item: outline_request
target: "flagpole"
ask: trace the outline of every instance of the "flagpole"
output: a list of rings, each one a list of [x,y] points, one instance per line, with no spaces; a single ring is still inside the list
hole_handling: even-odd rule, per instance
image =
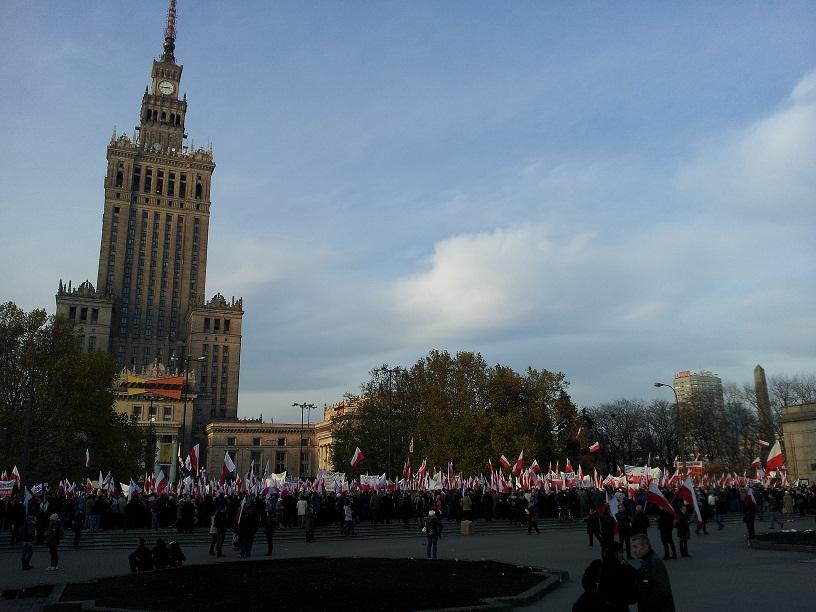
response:
[[[668,387],[673,391],[675,399],[676,413],[676,427],[678,439],[678,448],[680,455],[681,465],[684,475],[686,471],[686,461],[683,446],[683,440],[681,428],[681,423],[679,401],[675,388],[671,385],[658,382],[654,382],[654,386],[658,388],[663,387]]]

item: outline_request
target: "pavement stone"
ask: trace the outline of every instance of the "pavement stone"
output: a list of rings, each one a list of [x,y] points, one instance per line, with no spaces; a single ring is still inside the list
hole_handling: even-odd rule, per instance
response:
[[[688,547],[693,558],[667,562],[678,612],[732,609],[767,609],[784,603],[785,612],[811,612],[814,608],[813,600],[814,554],[761,550],[748,548],[744,527],[733,522],[722,531],[711,530],[708,536],[693,536]],[[439,542],[439,557],[468,560],[491,559],[515,564],[566,570],[572,579],[546,595],[544,599],[519,609],[568,611],[581,592],[580,578],[585,568],[600,552],[598,546],[588,547],[585,533],[580,530],[553,530],[527,536],[525,531],[471,537],[447,534]],[[60,570],[51,573],[44,569],[48,562],[47,553],[36,553],[33,560],[36,569],[26,572],[20,571],[18,555],[0,554],[0,590],[25,586],[74,582],[127,573],[127,550],[104,550],[76,551],[66,548],[60,551]],[[273,580],[275,563],[291,557],[313,556],[352,557],[423,557],[425,541],[420,534],[415,538],[393,538],[315,542],[311,544],[293,541],[276,544],[269,570]],[[208,546],[201,545],[184,548],[189,564],[221,562],[208,555]],[[35,602],[17,601],[0,602],[0,610],[36,610]],[[812,528],[813,518],[792,520],[786,527],[799,529]],[[266,548],[260,533],[255,546],[256,557],[260,557]],[[239,560],[237,553],[230,550],[225,562]],[[659,539],[655,528],[648,534],[655,542]]]

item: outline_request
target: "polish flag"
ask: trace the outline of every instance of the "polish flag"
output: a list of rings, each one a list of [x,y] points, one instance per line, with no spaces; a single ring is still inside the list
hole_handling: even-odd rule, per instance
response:
[[[572,466],[569,458],[567,458],[566,463],[564,470],[564,473],[574,473],[574,470]]]
[[[762,464],[761,465],[761,460],[759,456],[754,460],[752,461],[751,466],[753,468],[760,468]]]
[[[221,474],[219,482],[222,486],[231,473],[235,471],[236,467],[228,453],[230,452],[225,452],[224,461]]]
[[[417,473],[417,477],[418,476],[420,480],[424,480],[427,470],[427,463],[426,459],[423,459],[423,461]]]
[[[652,479],[646,493],[647,501],[653,503],[669,512],[673,515],[676,516],[674,509],[662,493],[658,488],[656,482]]]
[[[601,447],[599,441],[597,441],[589,447],[589,451],[590,453],[594,453],[599,451]]]
[[[777,440],[771,449],[768,457],[766,461],[766,471],[776,470],[780,468],[784,465],[785,461],[784,455],[782,453],[779,441]]]
[[[411,476],[411,472],[410,457],[408,457],[404,465],[403,472],[404,478],[409,480]]]
[[[582,427],[579,427],[575,436],[576,441],[579,438],[582,432]]]
[[[687,476],[681,487],[677,490],[677,496],[684,500],[688,505],[692,507],[696,516],[698,526],[702,525],[703,521],[697,499],[692,480],[690,476]]]
[[[488,458],[487,465],[491,474],[494,472],[494,467],[490,458]]]
[[[85,459],[85,467],[89,469],[91,462],[89,449],[86,448]]]
[[[166,490],[168,486],[168,482],[162,469],[160,469],[159,473],[156,475],[154,489],[156,493],[160,495]]]
[[[537,461],[538,460],[534,460],[530,466],[530,470],[534,473],[536,474],[540,474],[541,473],[541,469]]]
[[[365,454],[361,451],[359,447],[356,447],[352,458],[350,462],[351,468],[357,468],[361,462],[365,459]]]
[[[770,443],[764,440],[760,439],[759,438],[758,443],[759,445],[764,448],[770,447]]]
[[[505,456],[502,454],[499,458],[499,463],[506,469],[510,469],[511,465]]]
[[[515,475],[519,474],[523,468],[523,450],[522,450],[516,462],[513,467],[512,473]]]
[[[199,444],[196,444],[191,450],[188,458],[190,465],[190,469],[193,474],[197,476],[199,472],[199,463],[200,451]]]

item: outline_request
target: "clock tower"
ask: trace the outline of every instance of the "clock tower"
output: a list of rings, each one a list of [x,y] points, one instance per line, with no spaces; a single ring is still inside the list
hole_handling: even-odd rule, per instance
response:
[[[205,423],[213,417],[234,418],[237,414],[238,389],[241,337],[242,299],[227,299],[219,294],[206,300],[205,288],[212,175],[215,168],[212,149],[188,145],[185,130],[187,95],[179,95],[183,67],[176,62],[176,0],[170,2],[161,57],[152,63],[151,80],[142,97],[139,120],[132,137],[114,132],[107,147],[107,173],[104,180],[104,209],[96,288],[88,281],[76,289],[61,283],[57,297],[57,312],[88,328],[86,350],[109,350],[123,369],[136,375],[158,364],[172,371],[184,372],[185,380],[195,380],[198,388],[188,410],[185,393],[185,433],[180,437],[185,446],[198,439]]]

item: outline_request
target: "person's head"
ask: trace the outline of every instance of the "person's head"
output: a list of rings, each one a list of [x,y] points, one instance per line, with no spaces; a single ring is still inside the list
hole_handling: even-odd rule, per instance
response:
[[[651,546],[648,537],[644,534],[637,534],[632,536],[631,541],[631,549],[634,556],[638,558],[644,558],[651,550]]]
[[[615,541],[608,547],[603,551],[603,555],[607,557],[615,559],[619,561],[623,561],[623,545],[619,542]]]
[[[57,523],[59,522],[59,518],[58,514],[55,513],[50,515],[50,521],[53,523]]]
[[[145,545],[145,541],[144,538],[140,538],[142,537],[138,538],[138,546],[142,547],[143,546]]]
[[[428,515],[429,518],[432,518],[436,516],[436,514],[435,510],[429,510]]]
[[[638,512],[643,512],[643,507],[642,505],[638,505],[635,507],[635,511]]]

